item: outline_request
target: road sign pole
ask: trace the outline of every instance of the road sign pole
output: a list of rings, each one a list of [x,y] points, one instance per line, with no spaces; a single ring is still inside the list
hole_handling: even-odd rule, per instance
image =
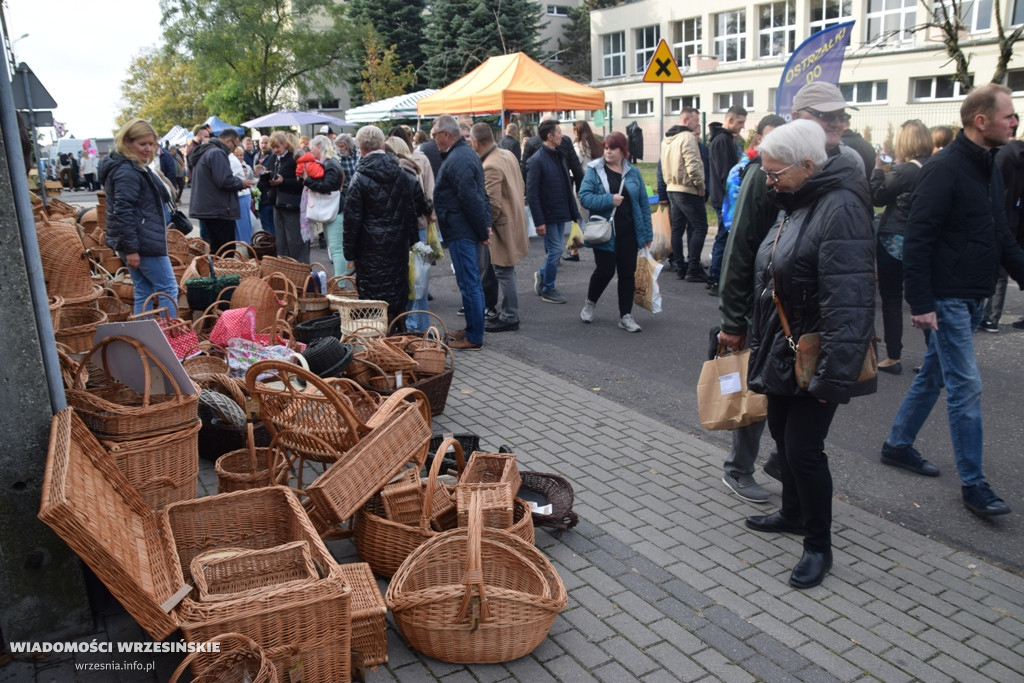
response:
[[[660,133],[658,141],[660,151],[660,145],[665,136],[665,109],[664,88],[664,84],[663,82],[659,84],[659,92],[660,110],[661,114],[660,119]],[[660,159],[660,152],[659,157]]]

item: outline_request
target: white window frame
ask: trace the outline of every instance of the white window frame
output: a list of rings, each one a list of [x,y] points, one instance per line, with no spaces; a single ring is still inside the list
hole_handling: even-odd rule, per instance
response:
[[[746,8],[717,13],[713,15],[714,23],[714,36],[713,40],[714,54],[718,56],[721,64],[747,61],[746,42],[747,38],[746,27]],[[729,46],[735,47],[735,58],[729,59]],[[730,17],[735,24],[730,27],[729,23]],[[731,27],[733,32],[725,34]]]
[[[634,33],[635,49],[634,53],[635,69],[635,73],[643,74],[654,55],[660,42],[660,26],[658,24],[635,28]]]
[[[549,16],[563,18],[569,18],[569,12],[571,8],[569,6],[559,5],[549,5],[546,6],[546,14]]]
[[[702,17],[690,17],[673,23],[673,37],[674,41],[672,47],[674,57],[678,66],[682,68],[689,66],[691,55],[703,54],[702,31]],[[688,25],[692,30],[692,37],[687,41],[687,29]]]
[[[646,99],[623,101],[623,118],[636,118],[654,116],[654,101],[651,97]]]
[[[666,98],[665,111],[666,115],[677,115],[681,113],[683,107],[691,107],[700,111],[700,95],[683,95],[681,96],[674,96]]]
[[[626,66],[625,31],[618,31],[602,35],[602,78],[609,78],[626,76]],[[613,44],[618,41],[618,45]],[[620,67],[615,70],[615,66]]]
[[[795,48],[796,24],[796,9],[793,0],[779,0],[759,5],[754,8],[757,13],[758,29],[757,43],[758,47],[758,57],[763,58],[769,58],[782,56],[790,54]],[[766,52],[761,40],[766,37],[769,39],[769,47]],[[782,37],[782,46],[777,50],[776,39]],[[769,14],[768,19],[768,26],[764,26],[766,18],[764,14],[766,10]]]
[[[910,84],[910,101],[914,103],[925,102],[950,101],[961,100],[967,95],[961,92],[959,82],[954,80],[951,76],[934,76],[932,77],[924,77],[912,78]],[[952,82],[953,90],[953,95],[948,97],[939,97],[935,95],[940,79],[946,79]],[[917,84],[924,81],[931,81],[931,95],[922,97],[917,95]],[[973,81],[973,74],[970,75]]]
[[[885,9],[887,0],[866,0],[865,15],[865,42],[869,44],[887,44],[897,46],[906,46],[914,44],[914,34],[910,31],[916,24],[916,14],[918,7],[918,0],[902,0],[902,6],[896,9]],[[895,16],[898,20],[899,35],[892,37],[888,37],[889,29],[885,28],[887,20]],[[872,22],[877,22],[877,34],[872,34]],[[872,10],[871,5],[876,2],[880,5],[881,9]]]
[[[731,106],[738,105],[749,110],[754,109],[754,90],[746,90],[742,91],[719,92],[714,94],[715,112],[726,112]]]
[[[844,93],[844,97],[850,105],[887,104],[887,81],[881,80],[879,81],[865,81],[846,83],[840,83],[839,86]],[[868,100],[858,98],[866,91],[869,98]],[[884,90],[883,96],[879,96],[879,90]],[[850,90],[850,96],[847,96],[847,90]]]
[[[960,24],[968,28],[970,33],[980,33],[989,31],[992,27],[993,11],[993,0],[962,0],[960,7]],[[936,23],[941,23],[945,21],[947,14],[941,10],[951,11],[953,8],[945,0],[935,0],[933,7],[933,12]]]
[[[815,9],[820,8],[821,18],[817,20],[811,19],[809,25],[809,35],[826,29],[830,27],[853,19],[852,6],[852,0],[811,0],[809,7],[809,16],[813,16]]]

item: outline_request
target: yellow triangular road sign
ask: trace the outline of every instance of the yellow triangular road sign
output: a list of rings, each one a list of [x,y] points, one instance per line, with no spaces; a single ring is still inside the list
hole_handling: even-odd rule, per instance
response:
[[[666,41],[662,38],[644,74],[643,82],[650,83],[683,83],[683,77],[678,67]]]

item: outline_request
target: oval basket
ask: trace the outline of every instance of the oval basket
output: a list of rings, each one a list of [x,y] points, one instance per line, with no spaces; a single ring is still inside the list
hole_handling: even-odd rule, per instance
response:
[[[101,310],[90,308],[64,308],[61,312],[59,324],[55,332],[55,336],[57,341],[66,345],[75,353],[85,353],[92,348],[96,329],[98,325],[107,321],[107,314]]]

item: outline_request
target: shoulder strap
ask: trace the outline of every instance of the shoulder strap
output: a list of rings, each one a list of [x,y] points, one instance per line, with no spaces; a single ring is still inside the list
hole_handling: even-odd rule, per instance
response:
[[[773,243],[769,266],[772,274],[772,284],[773,288],[772,297],[778,313],[785,337],[791,348],[796,352],[796,346],[782,302],[778,295],[778,289],[775,278],[774,255],[779,239],[791,214],[787,214],[784,218]],[[796,245],[800,243],[803,235],[818,204],[819,200],[815,199],[801,225],[796,240]]]

